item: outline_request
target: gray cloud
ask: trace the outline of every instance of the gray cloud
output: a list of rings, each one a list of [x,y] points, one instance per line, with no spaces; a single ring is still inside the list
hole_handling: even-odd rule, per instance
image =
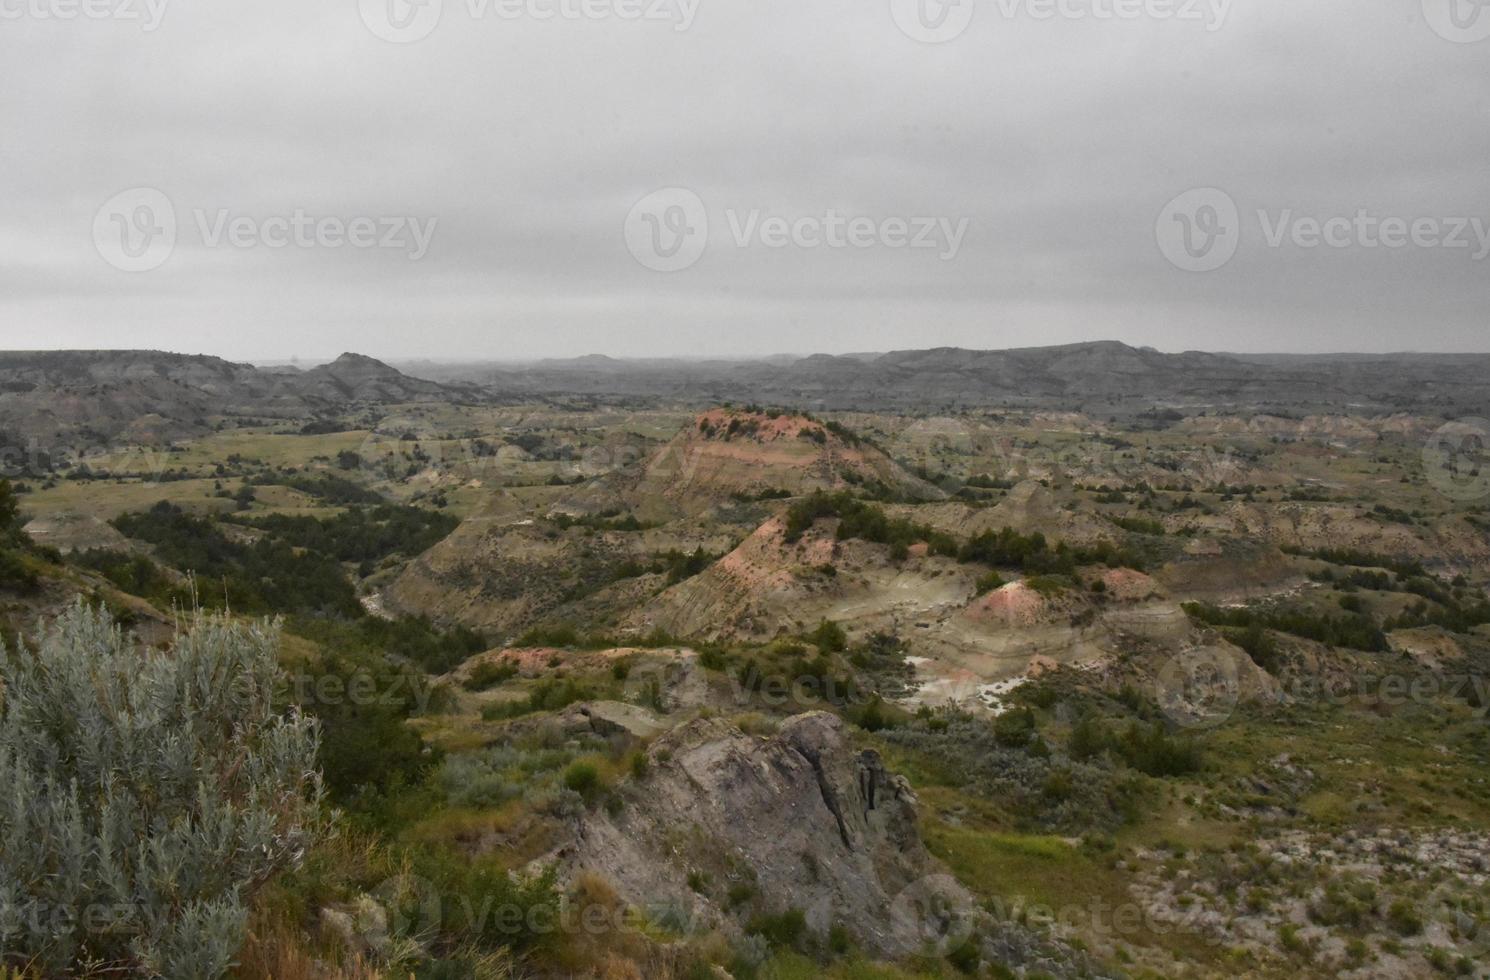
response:
[[[330,355],[349,348],[390,357],[525,357],[600,352],[622,355],[840,351],[947,345],[996,347],[1110,337],[1167,349],[1287,350],[1484,349],[1490,262],[1462,249],[1267,246],[1256,214],[1490,219],[1490,41],[1454,44],[1431,29],[1418,0],[1366,6],[1344,0],[1235,0],[1218,29],[1176,20],[1033,19],[1023,0],[976,0],[966,33],[941,45],[916,42],[897,29],[890,0],[702,0],[688,31],[664,21],[473,19],[466,0],[446,0],[438,28],[415,44],[376,38],[351,0],[213,5],[174,0],[152,33],[135,22],[35,17],[69,0],[0,0],[0,164],[10,183],[0,203],[0,340],[5,347],[158,347],[246,358]],[[967,219],[967,238],[951,262],[931,250],[737,246],[728,215],[846,216]],[[398,249],[207,247],[196,228],[194,210],[249,218],[258,230],[272,216],[438,220],[431,248],[419,262]],[[1154,224],[1166,202],[1195,186],[1223,188],[1239,206],[1243,234],[1235,259],[1211,273],[1182,272],[1160,254]],[[712,236],[700,261],[681,272],[655,273],[630,255],[622,228],[633,205],[655,190],[678,186],[705,202]],[[177,209],[178,244],[161,267],[132,275],[112,267],[94,245],[95,212],[121,190],[157,187]],[[1108,10],[1122,0],[1067,0]]]

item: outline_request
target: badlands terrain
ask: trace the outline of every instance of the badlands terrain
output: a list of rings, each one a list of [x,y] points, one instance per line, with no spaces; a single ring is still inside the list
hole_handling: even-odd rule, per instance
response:
[[[930,351],[728,364],[589,360],[521,366],[388,365],[354,354],[306,371],[145,352],[0,354],[0,625],[24,637],[79,601],[100,605],[147,642],[167,642],[177,619],[197,608],[279,623],[285,702],[320,720],[327,826],[297,866],[257,891],[242,977],[1490,977],[1490,422],[1486,358],[1249,358],[1092,344],[1032,351]]]

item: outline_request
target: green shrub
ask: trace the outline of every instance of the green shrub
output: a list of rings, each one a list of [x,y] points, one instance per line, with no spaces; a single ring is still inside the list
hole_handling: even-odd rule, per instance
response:
[[[1356,929],[1364,927],[1375,913],[1376,903],[1375,886],[1369,881],[1335,881],[1326,886],[1322,893],[1310,902],[1308,913],[1312,921],[1327,926],[1341,926]]]
[[[896,727],[903,719],[903,714],[888,706],[878,694],[861,706],[849,710],[846,714],[853,723],[866,731],[877,732]]]
[[[1421,933],[1423,929],[1423,921],[1419,910],[1411,903],[1404,899],[1398,899],[1390,904],[1387,914],[1387,919],[1390,925],[1400,934],[1404,936],[1412,936]]]
[[[14,489],[8,479],[0,479],[0,537],[9,535],[17,529],[19,524],[19,506]]]
[[[7,803],[0,811],[0,906],[5,907],[4,961],[58,976],[92,966],[180,978],[221,977],[244,942],[248,903],[255,888],[297,858],[310,841],[320,790],[315,768],[317,735],[314,723],[300,714],[281,715],[272,704],[277,682],[277,635],[271,630],[202,617],[176,637],[170,654],[139,649],[101,612],[77,605],[26,647],[0,650],[0,783],[6,787]],[[106,910],[109,920],[100,928],[97,911]]]
[[[647,754],[643,751],[637,751],[630,757],[629,769],[633,779],[640,780],[647,778],[650,770],[650,763]]]
[[[1008,711],[998,716],[993,723],[994,738],[998,745],[1008,748],[1025,748],[1036,733],[1036,722],[1033,714],[1028,708]]]
[[[564,786],[571,791],[578,794],[588,802],[593,800],[601,785],[601,779],[599,770],[594,764],[586,762],[574,762],[564,773],[563,780]]]
[[[1338,548],[1334,549],[1308,550],[1287,546],[1281,548],[1287,554],[1315,559],[1336,565],[1386,569],[1403,578],[1420,577],[1428,574],[1421,562],[1411,558],[1386,556],[1352,549]]]
[[[1195,743],[1165,733],[1161,725],[1147,726],[1133,723],[1114,745],[1117,752],[1130,766],[1148,775],[1159,777],[1170,777],[1199,772],[1203,766],[1201,751]]]
[[[593,691],[569,678],[546,678],[538,683],[523,700],[490,705],[482,709],[482,718],[489,721],[514,718],[533,713],[560,710],[574,703],[592,698]]]
[[[448,851],[423,851],[416,853],[406,901],[396,906],[390,920],[416,930],[433,927],[455,946],[473,946],[479,949],[507,948],[524,951],[555,941],[562,899],[553,867],[526,877],[505,870],[495,861],[472,860],[466,856]]]
[[[567,648],[580,645],[581,639],[577,631],[571,625],[557,625],[553,626],[539,626],[531,628],[522,634],[513,644],[517,647],[544,647]]]
[[[100,549],[74,553],[71,559],[72,563],[98,572],[120,589],[132,595],[152,600],[164,607],[170,606],[176,583],[146,556]]]
[[[975,587],[977,594],[981,595],[1003,587],[1005,581],[999,573],[995,572],[989,572],[980,576],[976,583]]]
[[[738,882],[731,885],[727,890],[726,901],[729,909],[736,909],[754,900],[757,893],[755,885],[749,882]]]
[[[1166,533],[1162,524],[1156,520],[1136,517],[1131,518],[1119,517],[1109,517],[1110,521],[1117,526],[1132,533],[1156,536],[1162,536]]]
[[[320,730],[319,761],[330,796],[337,804],[360,809],[378,805],[376,798],[419,783],[430,768],[440,762],[440,752],[429,748],[406,723],[428,694],[422,678],[411,668],[393,668],[381,659],[329,651],[304,664],[303,672],[293,678],[295,703],[318,721]]]
[[[852,937],[846,927],[838,923],[834,923],[830,928],[827,939],[827,944],[829,952],[836,956],[844,956],[850,951],[853,945]]]
[[[519,669],[513,661],[506,659],[498,661],[484,661],[476,665],[461,686],[470,691],[483,691],[499,685],[518,675]]]
[[[1081,761],[1088,760],[1100,755],[1109,746],[1109,737],[1099,721],[1090,714],[1081,716],[1072,729],[1067,753],[1074,759]]]
[[[19,508],[15,493],[9,481],[0,478],[0,588],[24,592],[33,591],[39,584],[39,578],[22,557],[21,551],[31,546],[29,540],[21,530]]]
[[[1072,798],[1074,794],[1074,787],[1071,771],[1064,769],[1054,769],[1049,773],[1041,787],[1041,792],[1046,799],[1058,802],[1063,802]]]
[[[0,588],[23,592],[33,591],[39,584],[38,576],[26,563],[19,553],[0,545]]]
[[[561,777],[563,769],[574,759],[575,751],[567,749],[521,748],[507,743],[482,750],[448,756],[438,770],[438,782],[447,800],[456,806],[482,808],[495,807],[515,798],[552,789]]]
[[[834,653],[845,651],[847,645],[847,636],[843,628],[833,621],[825,620],[806,638],[822,651]]]
[[[1233,632],[1228,638],[1247,653],[1258,666],[1271,673],[1276,673],[1281,665],[1276,641],[1268,630],[1259,622],[1254,621],[1239,633]]]
[[[728,658],[724,651],[716,646],[706,646],[699,650],[698,661],[699,666],[706,670],[717,671],[723,671],[728,665]]]
[[[974,935],[947,953],[946,958],[949,963],[960,972],[969,976],[976,975],[982,960],[978,938]]]
[[[1099,758],[1091,761],[1063,760],[1058,756],[1042,757],[1032,746],[1045,740],[1031,737],[1028,743],[1016,749],[999,743],[990,722],[956,710],[945,712],[936,724],[911,724],[886,732],[880,737],[914,759],[921,778],[930,784],[957,788],[961,793],[993,802],[1016,829],[1023,831],[1075,835],[1096,829],[1110,830],[1130,820],[1151,793],[1140,775]],[[1059,779],[1046,785],[1051,772],[1069,771],[1069,782]]]
[[[747,934],[760,935],[774,947],[789,948],[796,948],[806,935],[807,925],[804,912],[799,909],[791,908],[777,915],[757,915],[752,917],[746,927]]]
[[[1024,585],[1039,594],[1046,597],[1053,597],[1058,595],[1074,586],[1074,582],[1070,577],[1063,575],[1038,575],[1025,579]]]

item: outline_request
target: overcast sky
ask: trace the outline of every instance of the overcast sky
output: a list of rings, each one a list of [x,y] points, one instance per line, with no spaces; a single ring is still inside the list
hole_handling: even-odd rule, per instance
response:
[[[383,357],[516,359],[597,352],[620,356],[843,352],[951,345],[990,348],[1113,338],[1170,350],[1490,350],[1490,39],[1490,6],[1458,0],[1158,0],[994,0],[660,0],[362,0],[0,0],[0,347],[152,347],[245,359],[320,358],[351,349]]]

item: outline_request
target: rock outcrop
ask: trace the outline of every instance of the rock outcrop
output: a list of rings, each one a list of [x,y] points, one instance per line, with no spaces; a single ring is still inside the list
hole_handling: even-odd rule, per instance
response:
[[[814,712],[789,719],[772,738],[753,738],[721,719],[696,720],[664,736],[651,746],[649,774],[623,788],[624,805],[613,815],[600,811],[584,819],[566,865],[574,872],[591,871],[610,879],[625,899],[643,908],[663,904],[685,912],[692,924],[738,933],[750,917],[802,910],[809,929],[824,934],[835,925],[847,930],[862,947],[882,956],[903,956],[920,948],[936,927],[919,916],[932,892],[948,907],[971,908],[973,899],[944,874],[922,844],[916,825],[916,798],[905,779],[886,770],[877,752],[853,750],[837,716]]]

